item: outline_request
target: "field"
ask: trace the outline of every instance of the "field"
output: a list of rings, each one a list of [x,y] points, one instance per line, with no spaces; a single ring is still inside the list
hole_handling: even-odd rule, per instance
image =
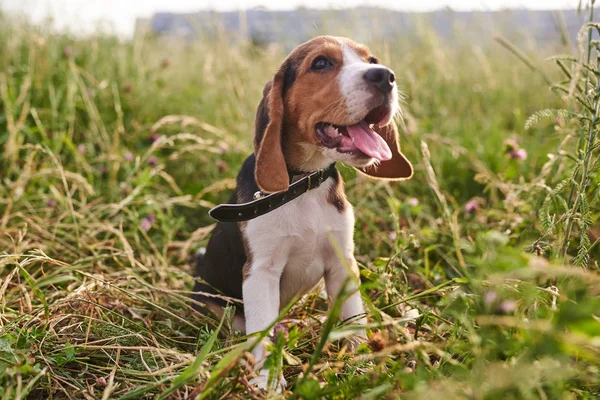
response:
[[[340,167],[356,217],[356,256],[361,269],[362,293],[369,311],[369,340],[351,354],[344,344],[348,327],[326,318],[331,312],[317,290],[294,305],[281,323],[287,327],[273,341],[272,371],[282,370],[288,384],[284,397],[314,399],[600,399],[600,184],[597,124],[599,97],[596,54],[584,31],[580,48],[559,43],[547,49],[530,42],[518,48],[506,39],[473,46],[466,35],[451,44],[424,28],[414,37],[368,43],[381,62],[393,68],[403,94],[402,149],[415,166],[415,178],[398,184],[367,180],[348,167]],[[224,38],[177,45],[151,36],[126,42],[106,34],[80,38],[30,26],[0,15],[0,395],[1,399],[278,398],[249,387],[252,371],[247,338],[231,329],[229,319],[219,321],[195,312],[190,300],[194,252],[206,243],[214,222],[207,215],[208,208],[227,200],[242,161],[251,152],[254,113],[263,87],[286,55],[284,49],[247,44],[229,45]],[[575,58],[547,61],[549,55],[567,53]]]

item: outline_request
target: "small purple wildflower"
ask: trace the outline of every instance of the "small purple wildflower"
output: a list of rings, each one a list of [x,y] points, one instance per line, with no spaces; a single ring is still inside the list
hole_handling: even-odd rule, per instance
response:
[[[489,291],[485,293],[484,297],[484,301],[486,305],[490,306],[494,303],[495,303],[498,297],[497,293],[493,291]]]
[[[413,197],[408,200],[408,204],[412,207],[417,207],[419,205],[419,201],[418,199]]]
[[[219,170],[219,172],[223,173],[227,172],[229,168],[228,164],[224,161],[220,159],[217,159],[215,163],[215,164]]]
[[[121,182],[120,181],[119,186],[121,190],[121,194],[123,195],[127,195],[130,191],[130,189],[126,182]]]
[[[506,313],[510,313],[515,311],[517,307],[517,302],[514,300],[505,300],[500,304],[499,308],[501,312]]]
[[[470,214],[472,214],[476,212],[480,207],[480,202],[477,198],[473,198],[466,203],[464,207],[466,212]]]
[[[148,160],[148,165],[152,166],[152,167],[156,166],[158,162],[158,158],[155,156],[150,156]]]
[[[148,213],[146,217],[146,219],[148,219],[151,223],[155,223],[156,221],[156,215],[153,213]]]
[[[141,222],[140,227],[144,232],[146,232],[151,228],[152,224],[152,223],[148,218],[144,218]]]
[[[52,208],[56,206],[56,201],[53,199],[49,199],[48,201],[47,199],[46,205],[47,207]]]
[[[134,155],[130,152],[126,152],[124,156],[125,161],[130,162],[134,160]]]
[[[87,148],[85,144],[79,144],[77,148],[78,153],[83,155],[84,154],[87,152]]]
[[[519,149],[518,149],[509,153],[509,155],[512,159],[519,160],[526,160],[528,155],[526,150],[521,148]]]
[[[148,139],[150,143],[154,143],[155,142],[163,136],[155,132],[153,132],[149,135]]]
[[[395,231],[390,231],[388,234],[388,238],[391,240],[396,240],[397,238],[397,232]]]
[[[282,324],[276,324],[273,329],[272,342],[276,341],[280,333],[286,338],[288,337],[288,330],[286,326]]]

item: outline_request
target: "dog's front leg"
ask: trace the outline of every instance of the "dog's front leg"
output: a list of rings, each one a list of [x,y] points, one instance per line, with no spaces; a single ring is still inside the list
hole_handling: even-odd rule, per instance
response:
[[[270,255],[265,257],[255,258],[246,265],[247,275],[242,285],[246,327],[246,333],[250,335],[267,329],[278,317],[280,305],[280,281],[285,265],[286,257],[281,255],[282,248],[273,251],[277,256]],[[258,371],[258,376],[250,381],[260,388],[267,390],[269,378],[269,370],[262,368],[265,360],[268,355],[264,341],[269,339],[266,338],[255,346],[253,353],[256,363],[254,368]],[[273,377],[273,389],[280,389],[286,385],[284,377]]]
[[[343,288],[349,295],[343,302],[340,315],[342,321],[356,317],[351,321],[356,324],[365,325],[367,321],[364,315],[364,309],[358,285],[360,284],[358,267],[355,259],[353,255],[347,255],[344,261],[336,258],[331,263],[325,275],[325,280],[326,290],[333,303],[342,293]],[[364,329],[360,329],[349,340],[350,347],[354,349],[362,342],[366,339],[366,333]],[[348,281],[345,287],[344,283]]]

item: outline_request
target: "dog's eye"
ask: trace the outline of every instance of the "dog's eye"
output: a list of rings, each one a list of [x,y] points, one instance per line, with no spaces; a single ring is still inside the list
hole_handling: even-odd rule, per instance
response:
[[[318,56],[313,62],[311,66],[312,71],[313,70],[324,70],[334,66],[333,65],[332,62],[327,58],[323,56]]]
[[[372,64],[379,64],[379,63],[378,59],[374,57],[370,57],[369,59],[369,63]]]

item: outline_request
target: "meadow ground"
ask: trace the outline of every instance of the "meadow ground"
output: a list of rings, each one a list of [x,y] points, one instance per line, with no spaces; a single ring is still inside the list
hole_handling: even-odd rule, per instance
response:
[[[399,184],[370,181],[340,166],[356,216],[356,255],[361,268],[362,292],[369,309],[370,339],[351,355],[342,340],[349,327],[326,321],[328,307],[317,291],[293,306],[284,322],[288,327],[273,342],[272,371],[282,370],[289,384],[284,395],[295,398],[383,399],[567,399],[600,397],[600,253],[598,149],[595,145],[598,97],[595,50],[588,68],[570,60],[544,61],[551,53],[568,53],[585,62],[588,50],[557,43],[552,50],[526,42],[517,56],[509,43],[493,42],[474,47],[466,34],[450,44],[423,29],[413,37],[370,43],[381,61],[395,70],[399,86],[405,95],[401,146],[416,168],[414,179]],[[230,325],[195,313],[189,297],[193,281],[190,255],[205,243],[213,225],[207,209],[228,199],[237,169],[252,149],[253,117],[263,87],[285,55],[282,49],[240,44],[233,47],[221,39],[179,45],[148,37],[128,43],[107,35],[79,38],[51,32],[0,16],[0,393],[2,399],[264,398],[278,395],[260,393],[247,385],[251,375],[246,337],[231,330]],[[557,109],[536,114],[540,122],[526,129],[527,118],[540,109]]]

